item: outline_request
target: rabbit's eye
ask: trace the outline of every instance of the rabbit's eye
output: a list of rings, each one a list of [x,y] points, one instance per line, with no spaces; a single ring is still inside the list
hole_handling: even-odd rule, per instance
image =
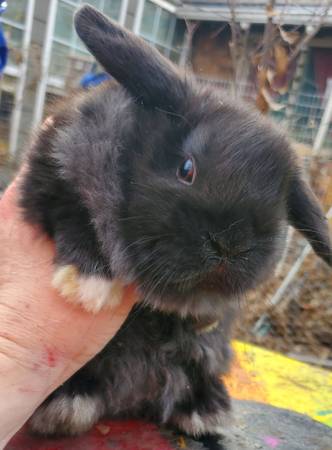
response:
[[[178,169],[177,172],[177,176],[179,180],[180,181],[184,183],[189,185],[193,183],[196,175],[196,171],[195,164],[193,158],[187,158],[181,165]]]

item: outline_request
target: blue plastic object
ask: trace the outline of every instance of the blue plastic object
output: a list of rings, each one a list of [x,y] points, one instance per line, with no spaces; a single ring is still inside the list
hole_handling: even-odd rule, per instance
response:
[[[0,24],[0,74],[2,73],[7,62],[8,56],[8,48],[6,40],[3,29],[2,28]],[[0,1],[0,14],[1,14],[6,10],[7,6],[7,2],[5,1]]]
[[[7,1],[0,1],[0,14],[2,14],[6,9],[8,5]]]
[[[110,76],[106,73],[98,73],[96,74],[92,73],[88,73],[84,75],[80,81],[80,83],[81,87],[86,88],[96,86],[109,79],[110,79]]]
[[[96,63],[93,63],[90,72],[89,72],[84,75],[83,76],[80,81],[80,86],[83,88],[87,89],[90,87],[96,86],[107,80],[111,79],[110,75],[104,72],[98,72],[97,69],[98,67]]]
[[[0,26],[0,74],[2,73],[7,62],[8,54],[8,49],[6,41],[2,28]]]

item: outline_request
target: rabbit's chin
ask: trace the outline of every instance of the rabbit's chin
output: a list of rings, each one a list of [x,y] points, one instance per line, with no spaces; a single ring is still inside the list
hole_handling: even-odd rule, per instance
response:
[[[180,295],[174,294],[165,294],[161,296],[157,295],[144,296],[143,303],[150,306],[154,309],[169,313],[175,313],[184,318],[190,316],[197,318],[220,319],[229,308],[232,303],[235,306],[239,304],[239,296],[227,297],[216,291],[197,289],[189,293]]]
[[[264,266],[260,266],[258,270],[250,276],[246,276],[219,269],[191,280],[187,280],[184,284],[178,281],[163,288],[158,292],[147,292],[144,288],[144,283],[141,291],[143,303],[155,309],[166,312],[175,313],[184,318],[190,316],[198,319],[202,319],[206,318],[216,320],[223,318],[224,314],[231,307],[235,309],[241,305],[241,301],[248,291],[254,289],[264,281],[272,272],[276,265],[277,259],[271,257],[265,260]]]

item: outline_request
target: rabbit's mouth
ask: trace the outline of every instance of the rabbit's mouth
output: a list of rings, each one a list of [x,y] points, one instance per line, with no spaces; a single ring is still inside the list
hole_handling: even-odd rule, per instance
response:
[[[178,278],[164,284],[160,283],[158,291],[149,292],[143,288],[142,292],[145,298],[151,299],[154,304],[158,304],[158,308],[168,310],[171,304],[176,303],[177,306],[172,306],[170,310],[176,310],[183,309],[185,305],[191,305],[195,311],[200,303],[204,309],[204,304],[209,303],[212,308],[218,309],[217,304],[226,302],[234,298],[238,298],[244,287],[245,281],[238,278],[236,283],[231,273],[227,271],[227,267],[221,266],[216,269],[211,272],[183,274]]]
[[[170,285],[182,292],[194,289],[212,291],[222,291],[224,286],[230,282],[227,280],[228,274],[231,275],[228,270],[228,266],[226,262],[221,262],[211,270],[201,271],[197,273],[185,274],[180,275],[177,279],[174,279]]]
[[[165,251],[161,252],[158,248],[156,253],[151,252],[148,259],[145,252],[138,252],[134,255],[138,258],[143,253],[143,258],[138,260],[139,264],[134,264],[133,281],[137,285],[144,303],[160,310],[177,313],[183,317],[190,315],[198,317],[205,316],[212,318],[218,318],[223,313],[225,305],[233,304],[237,305],[246,292],[261,283],[272,270],[278,258],[275,250],[274,241],[268,242],[272,245],[252,246],[234,254],[221,257],[209,254],[204,254],[197,257],[198,252],[186,257],[170,259]]]
[[[266,265],[260,266],[261,270],[254,271],[240,266],[236,264],[226,263],[217,265],[209,270],[189,273],[183,273],[169,281],[169,279],[164,280],[161,276],[156,283],[157,289],[146,289],[147,286],[143,284],[141,291],[144,302],[159,310],[176,313],[183,317],[191,316],[198,317],[208,317],[212,319],[220,319],[223,315],[226,307],[239,305],[241,300],[247,291],[251,289],[265,279],[266,273],[271,271],[271,261],[266,261]]]

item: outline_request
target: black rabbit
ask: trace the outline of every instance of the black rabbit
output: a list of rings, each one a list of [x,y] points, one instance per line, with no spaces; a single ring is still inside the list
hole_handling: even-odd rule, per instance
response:
[[[27,167],[21,189],[21,203],[26,220],[40,225],[56,244],[54,285],[71,301],[78,301],[88,310],[97,311],[118,301],[124,284],[135,282],[142,298],[113,340],[97,356],[50,396],[30,419],[32,430],[46,435],[77,434],[87,430],[102,417],[141,417],[174,427],[195,436],[219,432],[226,423],[231,402],[220,376],[227,371],[230,357],[229,331],[240,297],[268,277],[274,267],[282,250],[286,226],[290,223],[304,234],[317,254],[331,265],[332,256],[327,223],[315,197],[301,176],[296,159],[286,139],[256,112],[228,100],[214,87],[201,85],[188,75],[182,75],[154,49],[89,6],[83,6],[75,16],[76,30],[93,55],[116,80],[74,99],[52,116],[40,131],[28,155]]]

